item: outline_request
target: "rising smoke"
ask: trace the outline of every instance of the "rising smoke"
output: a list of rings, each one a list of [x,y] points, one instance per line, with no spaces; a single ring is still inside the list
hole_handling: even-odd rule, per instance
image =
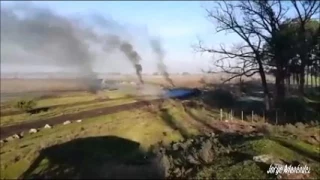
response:
[[[98,15],[92,16],[93,21],[93,25],[89,26],[81,21],[76,19],[59,15],[49,9],[37,7],[30,3],[17,3],[10,6],[1,6],[1,57],[2,63],[19,64],[32,64],[53,65],[65,68],[70,68],[77,72],[86,85],[92,92],[96,92],[100,87],[97,82],[97,75],[93,69],[93,63],[95,60],[95,54],[92,49],[92,46],[100,46],[105,53],[110,53],[117,49],[124,53],[135,69],[141,83],[143,83],[141,75],[142,68],[139,62],[141,59],[140,55],[136,52],[131,44],[120,34],[115,34],[107,31],[120,27],[115,21],[107,20]],[[95,26],[104,27],[106,31],[102,33],[98,33],[94,30]]]
[[[112,52],[118,49],[127,57],[127,60],[129,60],[131,65],[134,67],[135,71],[140,83],[143,84],[144,84],[144,80],[143,82],[141,71],[142,73],[142,67],[140,63],[141,58],[139,54],[134,49],[132,45],[127,41],[122,41],[120,37],[116,35],[112,35],[107,38],[106,47],[105,45],[104,50],[108,52]]]
[[[132,45],[126,42],[125,42],[121,44],[120,49],[127,57],[130,61],[134,67],[136,71],[136,73],[138,77],[141,84],[143,84],[144,83],[142,77],[141,73],[142,69],[142,65],[141,67],[139,60],[140,62],[141,58],[137,52],[133,49]]]
[[[19,64],[17,63],[28,64],[54,65],[62,67],[70,67],[79,74],[84,82],[90,90],[95,91],[97,88],[96,83],[97,75],[92,69],[92,64],[94,57],[90,51],[89,44],[85,41],[93,41],[98,37],[89,36],[89,32],[93,35],[95,33],[82,28],[75,22],[70,19],[58,15],[48,9],[36,7],[29,3],[25,3],[22,5],[19,3],[10,6],[1,7],[1,59],[4,63]]]
[[[157,65],[158,69],[162,75],[163,75],[165,79],[170,85],[174,86],[174,84],[167,71],[167,68],[163,60],[164,60],[164,57],[165,53],[162,47],[161,42],[157,39],[151,39],[150,42],[152,49],[157,56]]]

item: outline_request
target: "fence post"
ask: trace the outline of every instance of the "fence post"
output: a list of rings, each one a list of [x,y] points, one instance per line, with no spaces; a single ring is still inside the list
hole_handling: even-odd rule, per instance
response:
[[[278,111],[276,109],[276,126],[278,123]]]
[[[243,123],[243,109],[241,112],[241,119]]]
[[[224,110],[220,109],[220,119],[222,122],[223,115],[223,111]]]
[[[230,113],[231,117],[231,122],[233,119],[233,112],[232,108]]]
[[[228,110],[227,112],[226,110],[225,116],[226,120],[228,120],[229,116]]]
[[[253,110],[251,115],[252,115],[251,121],[252,119],[252,124],[253,122],[253,118],[254,112]]]

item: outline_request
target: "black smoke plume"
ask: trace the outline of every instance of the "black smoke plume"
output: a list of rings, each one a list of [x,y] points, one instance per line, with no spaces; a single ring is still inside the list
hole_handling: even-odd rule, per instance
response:
[[[171,78],[170,77],[169,73],[167,72],[167,68],[163,60],[164,60],[164,57],[165,53],[162,47],[161,42],[157,39],[151,39],[150,42],[152,49],[156,55],[157,57],[157,65],[158,69],[162,75],[163,75],[165,79],[170,85],[174,86],[174,84]]]
[[[143,84],[144,83],[142,77],[141,73],[142,69],[142,66],[140,64],[141,57],[140,56],[133,48],[132,45],[127,42],[125,42],[120,45],[120,49],[127,57],[130,61],[134,67],[136,71],[136,73],[138,77],[141,84]]]
[[[95,92],[99,90],[101,80],[99,80],[96,73],[93,69],[93,63],[95,60],[95,53],[91,48],[99,46],[105,53],[109,53],[117,49],[121,50],[129,59],[135,69],[140,81],[143,82],[141,75],[142,68],[139,62],[141,58],[129,42],[127,42],[121,33],[115,34],[111,31],[126,32],[117,30],[123,28],[114,21],[106,19],[102,16],[96,15],[91,16],[92,24],[85,23],[82,18],[75,18],[62,16],[49,9],[36,6],[30,2],[26,3],[19,2],[9,5],[1,5],[1,63],[13,64],[40,65],[52,65],[72,69],[78,74],[90,91]],[[103,27],[105,31],[102,33],[97,33],[94,27]]]

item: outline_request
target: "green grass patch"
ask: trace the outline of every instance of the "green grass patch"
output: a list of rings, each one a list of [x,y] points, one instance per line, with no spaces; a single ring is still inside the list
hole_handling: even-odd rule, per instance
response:
[[[127,111],[85,119],[80,123],[73,123],[66,125],[57,125],[50,129],[42,129],[37,133],[32,135],[28,134],[22,139],[6,143],[0,147],[0,157],[1,161],[0,176],[1,179],[15,179],[19,177],[24,173],[24,178],[38,178],[43,177],[45,173],[48,178],[61,177],[87,178],[98,177],[98,175],[109,172],[111,166],[107,167],[105,163],[112,159],[116,162],[124,162],[128,164],[137,162],[151,146],[161,141],[165,144],[169,144],[173,141],[177,142],[185,138],[200,134],[202,132],[191,123],[189,115],[184,111],[181,103],[173,100],[169,100],[164,102],[160,108],[154,107],[152,111],[148,108],[139,109]],[[197,174],[193,174],[193,177],[199,179],[210,179],[214,178],[223,179],[253,179],[269,178],[266,174],[265,169],[262,168],[250,158],[242,158],[241,154],[247,154],[251,156],[266,154],[288,161],[296,160],[300,161],[310,160],[310,154],[315,155],[320,152],[319,148],[302,142],[281,137],[267,137],[259,139],[247,139],[230,144],[240,154],[238,158],[228,154],[215,157],[214,164],[203,167]],[[202,108],[191,108],[192,113],[202,118],[209,123],[213,121],[214,111],[210,112]],[[57,172],[63,173],[59,176]],[[87,108],[87,105],[82,108]]]
[[[221,179],[267,179],[268,177],[266,174],[254,161],[250,160],[240,162],[236,162],[230,158],[226,156],[221,158],[216,162],[219,162],[219,164],[217,163],[211,166],[207,167],[206,167],[198,173],[196,174],[195,179],[214,179],[212,178]]]
[[[318,159],[319,162],[320,160],[320,147],[308,144],[304,142],[298,140],[290,139],[282,137],[270,137],[270,139],[288,148],[300,153],[300,154],[304,154],[303,155],[313,159]]]
[[[159,112],[160,117],[169,125],[175,129],[177,129],[184,137],[188,137],[192,136],[197,135],[200,133],[198,129],[196,128],[187,120],[188,116],[184,111],[181,103],[176,101],[170,100],[169,100],[161,107],[165,110],[163,110]]]
[[[289,162],[294,161],[292,160],[304,161],[313,157],[317,155],[318,150],[316,150],[316,147],[297,141],[293,143],[292,142],[289,144],[294,144],[296,148],[292,148],[280,142],[285,140],[277,138],[277,139],[281,141],[277,141],[276,140],[275,138],[264,138],[260,139],[247,141],[240,145],[239,147],[242,152],[246,152],[254,156],[256,155],[267,154],[271,155],[277,158],[285,160]],[[302,152],[298,150],[301,150],[307,153],[301,153]],[[291,141],[287,140],[284,142],[289,142]],[[311,157],[310,154],[314,154]]]
[[[127,95],[123,93],[118,91],[101,91],[103,92],[99,92],[99,94],[94,94],[86,92],[77,92],[62,94],[56,97],[46,98],[38,100],[34,99],[37,103],[37,104],[36,108],[47,107],[60,105],[64,105],[77,103],[84,102],[92,101],[98,98],[99,97],[107,97],[111,99],[123,98]],[[16,101],[10,101],[8,102],[2,103],[1,112],[5,112],[9,111],[18,110],[12,105],[14,105]]]
[[[48,111],[35,114],[24,113],[15,115],[1,117],[1,120],[0,125],[2,126],[6,126],[13,125],[19,123],[25,122],[26,121],[28,122],[37,120],[42,119],[46,119],[63,115],[68,114],[74,114],[83,111],[90,110],[98,108],[114,106],[128,103],[132,103],[136,101],[137,100],[131,99],[121,99],[117,100],[110,100],[103,102],[98,102],[90,104],[74,106],[70,107],[59,108],[55,108],[51,110],[49,109]]]
[[[51,129],[44,129],[37,133],[30,135],[26,135],[23,139],[10,142],[1,147],[0,154],[2,165],[0,175],[1,173],[2,178],[17,178],[26,170],[39,155],[40,152],[45,148],[60,144],[66,143],[75,139],[92,137],[115,136],[131,140],[132,141],[141,143],[139,149],[146,151],[152,145],[160,141],[166,144],[171,142],[180,140],[183,136],[178,131],[173,129],[159,116],[143,110],[134,110],[132,111],[122,112],[114,114],[101,116],[93,118],[86,119],[81,123],[72,123],[68,125],[58,125]],[[35,171],[42,171],[54,162],[49,162],[42,166],[39,165]],[[89,148],[96,149],[92,144]],[[57,155],[64,153],[62,151],[57,153]],[[88,160],[90,165],[92,162]]]

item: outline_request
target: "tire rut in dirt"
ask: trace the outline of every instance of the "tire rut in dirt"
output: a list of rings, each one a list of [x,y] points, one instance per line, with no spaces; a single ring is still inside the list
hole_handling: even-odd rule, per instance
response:
[[[161,99],[155,99],[157,100],[145,101],[140,101],[132,103],[115,106],[111,107],[107,107],[91,110],[84,111],[74,114],[70,114],[57,117],[55,117],[43,120],[39,120],[15,125],[4,127],[0,127],[0,139],[4,139],[14,134],[21,133],[19,132],[27,131],[32,128],[41,128],[45,126],[47,124],[54,125],[62,123],[67,120],[71,121],[75,120],[82,119],[104,115],[111,114],[127,110],[130,110],[145,107],[151,104],[155,104],[160,103],[164,100]]]
[[[89,101],[81,102],[72,103],[68,104],[62,104],[50,106],[44,107],[40,107],[33,110],[36,111],[38,110],[39,112],[43,110],[41,109],[49,109],[62,108],[66,108],[76,106],[83,105],[87,105],[95,103],[111,101],[116,100],[127,99],[129,98],[118,98],[114,99],[97,99]],[[26,112],[16,110],[16,111],[1,112],[0,115],[2,117],[6,116],[22,114]]]

